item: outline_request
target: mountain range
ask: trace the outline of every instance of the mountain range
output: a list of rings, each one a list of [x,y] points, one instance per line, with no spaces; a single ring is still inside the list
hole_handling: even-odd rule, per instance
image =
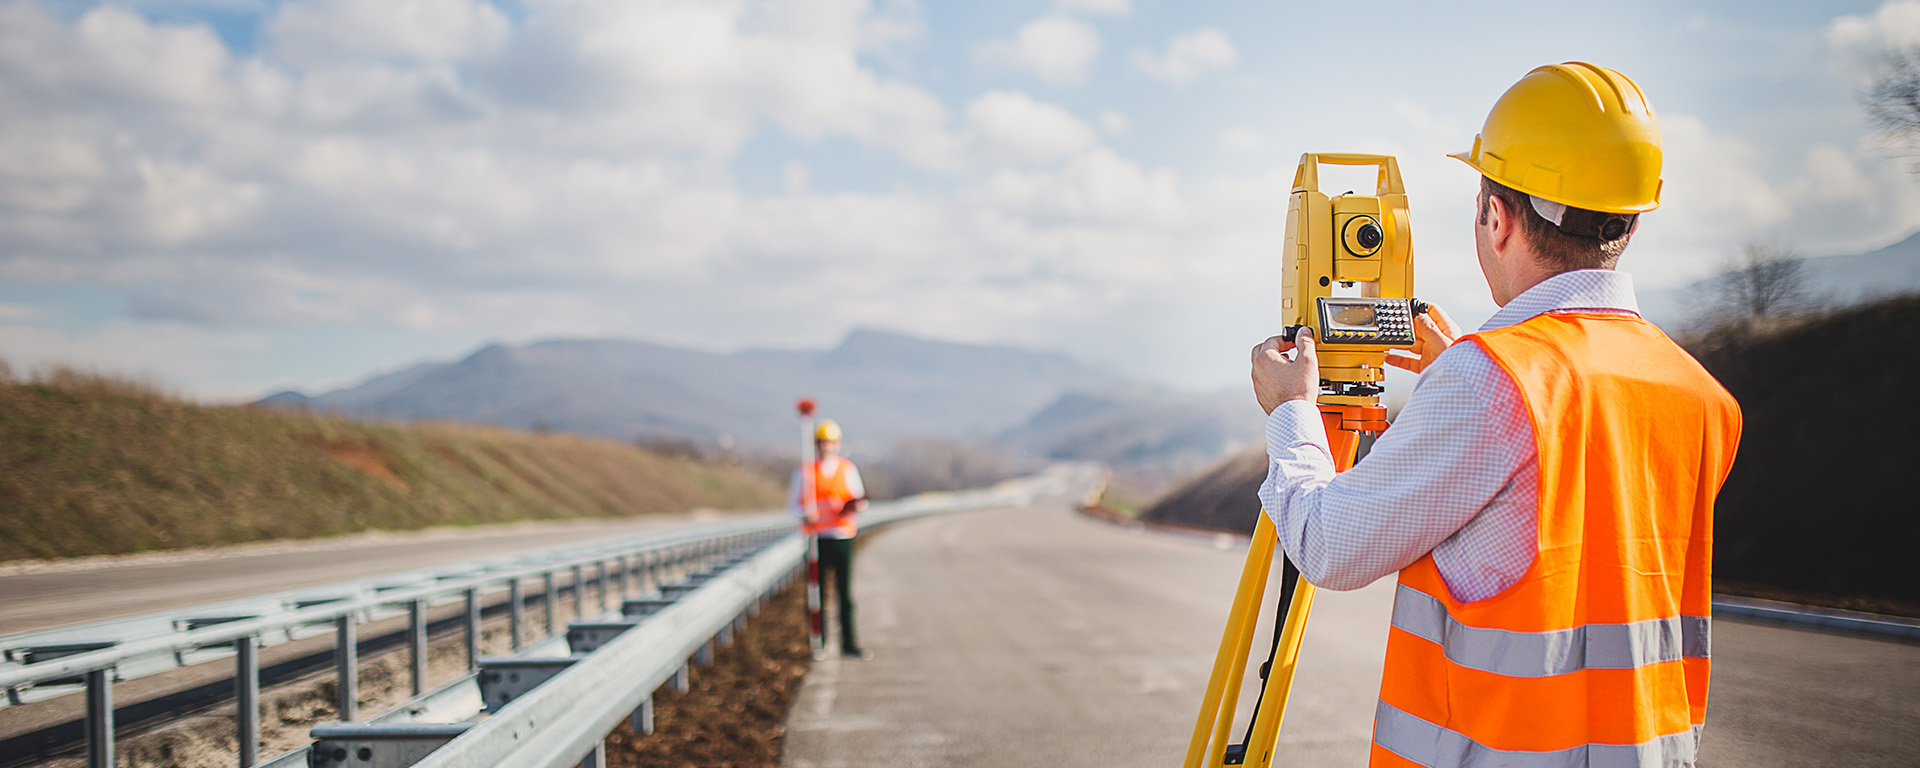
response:
[[[925,339],[862,328],[827,350],[758,350],[718,353],[621,340],[552,340],[519,346],[491,345],[455,362],[422,364],[315,397],[288,391],[261,400],[264,405],[312,408],[364,419],[481,422],[523,429],[567,431],[640,442],[686,442],[701,446],[780,452],[798,441],[793,404],[800,395],[817,398],[822,415],[838,420],[847,431],[849,452],[882,452],[901,439],[930,437],[993,447],[1026,459],[1094,459],[1120,466],[1154,466],[1156,475],[1199,469],[1229,449],[1257,438],[1260,415],[1250,395],[1192,395],[1148,388],[1109,370],[1053,352]]]

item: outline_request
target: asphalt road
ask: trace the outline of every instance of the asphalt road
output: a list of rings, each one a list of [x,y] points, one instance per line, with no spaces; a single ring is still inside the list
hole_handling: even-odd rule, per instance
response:
[[[664,527],[713,518],[710,514],[647,517],[639,520],[553,522],[350,536],[316,541],[274,543],[193,552],[97,559],[39,567],[11,565],[0,573],[0,636],[310,586],[566,545],[629,537]]]
[[[954,515],[903,524],[871,538],[856,559],[856,589],[863,642],[876,656],[868,661],[831,660],[814,664],[788,722],[785,764],[794,768],[846,766],[1174,766],[1182,759],[1244,553],[1214,549],[1203,541],[1133,533],[1095,523],[1055,505]],[[1716,669],[1702,765],[1711,768],[1782,766],[1920,766],[1920,645],[1722,619],[1714,628]],[[1275,765],[1364,766],[1392,592],[1390,579],[1353,593],[1319,593]]]

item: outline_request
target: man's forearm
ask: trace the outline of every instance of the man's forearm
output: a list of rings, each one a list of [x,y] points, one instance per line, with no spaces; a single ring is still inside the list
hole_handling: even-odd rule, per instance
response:
[[[1318,408],[1310,403],[1291,401],[1279,404],[1268,419],[1266,431],[1269,465],[1267,477],[1260,490],[1260,498],[1279,535],[1282,549],[1311,584],[1334,589],[1356,589],[1379,577],[1339,548],[1314,544],[1308,534],[1322,516],[1322,508],[1327,486],[1335,476],[1335,466]]]

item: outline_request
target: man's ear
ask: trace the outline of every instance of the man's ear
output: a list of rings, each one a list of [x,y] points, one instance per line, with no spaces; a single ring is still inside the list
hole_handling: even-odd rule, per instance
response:
[[[1509,252],[1513,244],[1512,240],[1517,234],[1518,221],[1515,216],[1516,212],[1508,206],[1506,201],[1500,195],[1488,195],[1488,242],[1495,252],[1504,254]]]

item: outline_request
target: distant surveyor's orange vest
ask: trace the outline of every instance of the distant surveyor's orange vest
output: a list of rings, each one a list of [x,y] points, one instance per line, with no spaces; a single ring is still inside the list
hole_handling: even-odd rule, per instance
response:
[[[854,514],[842,514],[845,504],[854,499],[847,477],[851,463],[842,456],[833,463],[833,471],[829,473],[823,472],[821,462],[817,460],[809,462],[808,469],[813,475],[813,508],[818,511],[817,522],[803,526],[804,532],[810,535],[820,535],[830,538],[852,538],[858,533]]]
[[[1627,315],[1545,314],[1516,325],[1469,336],[1513,379],[1530,415],[1540,469],[1536,557],[1521,579],[1500,594],[1466,604],[1452,598],[1430,554],[1401,571],[1371,749],[1372,766],[1604,766],[1694,766],[1708,693],[1713,504],[1734,458],[1741,424],[1737,403],[1689,355],[1647,322]]]

